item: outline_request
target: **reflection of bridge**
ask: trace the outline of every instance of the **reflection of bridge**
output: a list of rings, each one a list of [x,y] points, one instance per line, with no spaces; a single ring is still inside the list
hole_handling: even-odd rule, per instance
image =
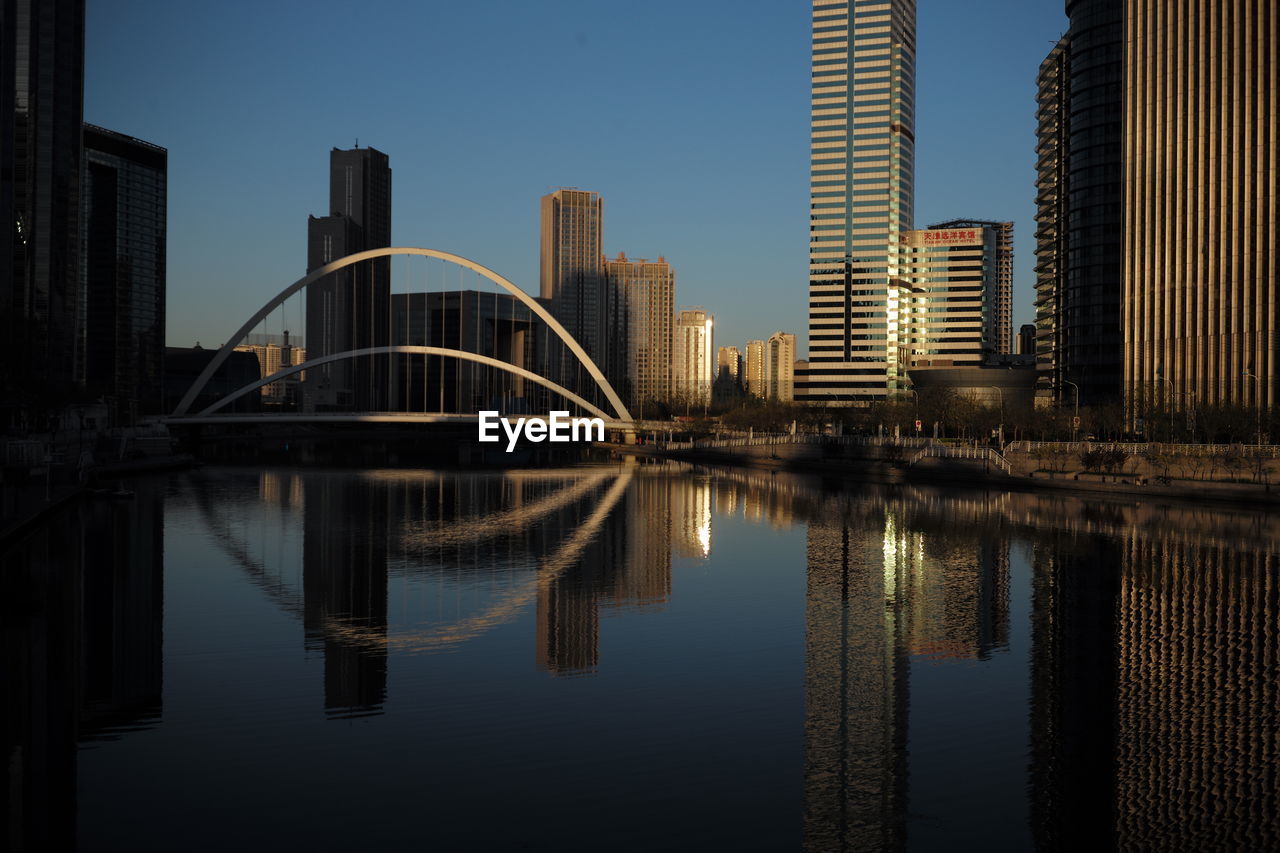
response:
[[[218,351],[179,402],[168,422],[175,424],[297,422],[328,423],[344,422],[429,424],[440,423],[475,423],[475,413],[423,412],[320,412],[308,411],[273,414],[216,414],[220,410],[238,399],[271,384],[327,364],[377,356],[399,355],[448,358],[481,365],[538,385],[614,428],[634,429],[634,419],[611,384],[579,342],[570,335],[545,306],[498,273],[458,255],[431,249],[408,247],[387,247],[356,253],[322,266],[285,288],[254,314]],[[296,365],[287,366],[218,399],[191,415],[189,410],[237,345],[288,299],[342,269],[368,260],[399,255],[435,258],[473,272],[499,286],[541,320],[586,371],[612,413],[591,402],[577,392],[552,379],[508,361],[459,348],[418,345],[394,345],[365,347],[325,354]]]

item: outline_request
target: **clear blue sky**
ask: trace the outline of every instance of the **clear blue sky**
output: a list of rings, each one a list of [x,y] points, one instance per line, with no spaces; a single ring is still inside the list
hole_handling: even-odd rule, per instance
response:
[[[85,120],[165,146],[169,151],[168,342],[218,344],[271,296],[305,272],[306,216],[326,213],[328,150],[359,143],[388,152],[393,170],[393,243],[444,249],[475,259],[537,293],[539,196],[560,184],[595,190],[605,197],[605,252],[666,258],[676,266],[678,304],[703,304],[717,316],[717,345],[738,344],[782,329],[806,337],[810,4],[796,0],[489,0],[485,2],[335,2],[88,0]],[[959,216],[1016,220],[1015,324],[1032,319],[1035,77],[1039,63],[1066,27],[1062,0],[918,0],[917,225]]]

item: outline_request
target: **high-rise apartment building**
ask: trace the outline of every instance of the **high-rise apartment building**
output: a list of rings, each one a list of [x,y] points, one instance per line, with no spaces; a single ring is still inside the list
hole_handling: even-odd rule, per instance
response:
[[[109,406],[113,424],[132,424],[141,414],[159,414],[163,390],[163,363],[165,339],[167,202],[167,151],[162,147],[92,125],[83,125],[81,284],[76,375],[88,398],[104,400]]]
[[[766,394],[765,375],[766,343],[762,340],[749,340],[746,345],[746,352],[744,360],[744,387],[749,395],[763,398]]]
[[[3,0],[0,4],[0,217],[8,234],[0,242],[0,353],[5,367],[0,372],[0,400],[9,411],[0,411],[0,423],[47,411],[50,404],[68,401],[74,388],[80,283],[79,201],[84,63],[85,3],[81,0]]]
[[[1123,263],[1124,383],[1131,400],[1149,400],[1177,405],[1226,402],[1261,407],[1275,406],[1280,385],[1280,312],[1277,306],[1277,221],[1280,210],[1280,121],[1277,117],[1277,69],[1280,65],[1279,14],[1274,3],[1177,3],[1131,0],[1125,4],[1123,151]]]
[[[541,238],[540,297],[549,301],[551,312],[571,336],[577,341],[615,387],[625,385],[625,368],[619,347],[611,347],[611,342],[625,340],[625,312],[605,273],[602,246],[603,202],[598,193],[571,188],[561,188],[541,198]],[[559,360],[561,383],[580,392],[590,384],[581,373],[577,360],[565,351]]]
[[[1005,235],[1011,233],[1011,223],[984,224],[972,223],[965,227],[937,226],[905,233],[903,241],[903,279],[911,284],[909,294],[903,296],[902,362],[909,366],[980,366],[990,354],[1001,351],[999,341],[1007,336],[1007,313],[1001,312],[1001,290],[1011,283],[1002,277],[998,261]]]
[[[743,358],[738,346],[728,346],[717,348],[717,378],[723,378],[736,384],[740,384],[743,376]]]
[[[905,367],[898,362],[901,324],[899,243],[913,221],[915,0],[859,2],[852,0],[813,0],[809,302],[810,365],[807,392],[811,399],[825,400],[835,396],[854,401],[882,399],[905,383]]]
[[[621,309],[619,313],[623,337],[613,348],[616,354],[617,372],[626,379],[614,387],[632,409],[639,411],[647,401],[668,401],[671,397],[672,346],[675,285],[675,273],[663,256],[654,261],[627,258],[621,251],[616,258],[604,260],[604,268],[608,291],[616,295]]]
[[[795,381],[796,335],[779,331],[770,336],[765,345],[764,376],[765,398],[789,403],[795,399]]]
[[[713,317],[701,308],[688,308],[678,311],[674,330],[673,387],[675,400],[696,405],[709,403],[714,375]]]
[[[1054,392],[1061,398],[1066,381],[1078,384],[1083,403],[1114,401],[1120,398],[1122,374],[1121,299],[1122,295],[1122,73],[1124,45],[1123,4],[1114,0],[1068,0],[1065,7],[1071,23],[1067,34],[1049,54],[1039,73],[1037,305],[1043,345],[1052,349],[1041,358]]]
[[[327,216],[308,218],[308,273],[352,253],[391,246],[391,172],[388,155],[373,148],[334,149],[330,153],[330,210]],[[306,298],[306,337],[312,359],[350,350],[390,344],[390,259],[383,257],[339,270],[308,288]],[[305,394],[308,408],[365,411],[386,409],[390,374],[389,361],[386,356],[367,356],[356,359],[325,364],[309,372]]]

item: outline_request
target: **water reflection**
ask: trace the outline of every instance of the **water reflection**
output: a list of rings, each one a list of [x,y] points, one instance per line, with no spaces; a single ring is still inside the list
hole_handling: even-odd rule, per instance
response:
[[[904,488],[870,489],[759,472],[632,466],[468,473],[208,470],[138,487],[137,501],[87,504],[55,521],[3,559],[6,830],[13,849],[73,844],[77,750],[129,738],[161,723],[164,619],[186,620],[186,612],[162,612],[166,517],[180,544],[197,540],[289,630],[304,659],[269,653],[311,686],[299,688],[326,733],[301,742],[314,750],[352,725],[389,726],[433,711],[467,738],[455,757],[475,774],[497,761],[514,788],[571,786],[589,771],[557,754],[600,717],[603,702],[617,731],[594,730],[593,749],[623,753],[645,710],[627,699],[632,683],[649,684],[646,702],[683,709],[624,771],[590,777],[600,821],[611,821],[611,804],[668,790],[672,837],[711,837],[736,849],[895,850],[981,843],[985,849],[1268,849],[1280,847],[1277,738],[1280,701],[1280,519],[1250,511],[1085,502],[1071,497]],[[715,767],[685,763],[678,731],[712,700],[725,702],[723,727],[742,726],[739,750],[794,754],[792,769],[742,791]],[[795,674],[762,668],[748,689],[707,639],[722,634],[785,649]],[[475,707],[448,705],[450,693],[475,681],[504,698],[499,727],[468,729]],[[529,703],[530,727],[519,754],[487,751],[511,722],[505,703]],[[774,728],[733,711],[766,688],[782,722]],[[427,737],[420,729],[391,729],[396,747],[374,757],[391,778],[406,737]],[[767,547],[772,530],[789,557],[744,556],[739,538]],[[802,622],[770,621],[795,589]],[[728,817],[744,798],[759,797],[758,818]],[[437,689],[429,706],[412,685],[428,671]],[[663,658],[660,640],[644,626],[661,626],[671,645]],[[537,717],[539,697],[555,697],[554,711]],[[189,767],[151,767],[180,779]],[[428,659],[458,661],[457,668],[428,666]],[[514,647],[513,667],[496,650]]]

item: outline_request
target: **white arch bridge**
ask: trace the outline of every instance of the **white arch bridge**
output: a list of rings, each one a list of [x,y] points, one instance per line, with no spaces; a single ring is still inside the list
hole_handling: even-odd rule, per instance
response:
[[[592,358],[543,305],[500,274],[466,258],[443,251],[414,247],[385,247],[352,254],[321,267],[296,281],[267,302],[224,344],[186,392],[167,421],[173,425],[229,424],[297,422],[324,423],[475,423],[479,416],[474,413],[424,412],[334,412],[218,413],[231,403],[270,384],[323,365],[371,356],[396,354],[444,357],[482,365],[539,385],[592,416],[602,418],[611,429],[635,429],[635,419]],[[365,261],[399,255],[435,258],[471,271],[491,281],[519,301],[561,341],[597,386],[612,412],[593,403],[555,381],[514,364],[482,354],[459,349],[420,345],[390,345],[359,348],[325,355],[274,372],[221,397],[194,413],[189,411],[233,350],[287,299],[340,270]]]

